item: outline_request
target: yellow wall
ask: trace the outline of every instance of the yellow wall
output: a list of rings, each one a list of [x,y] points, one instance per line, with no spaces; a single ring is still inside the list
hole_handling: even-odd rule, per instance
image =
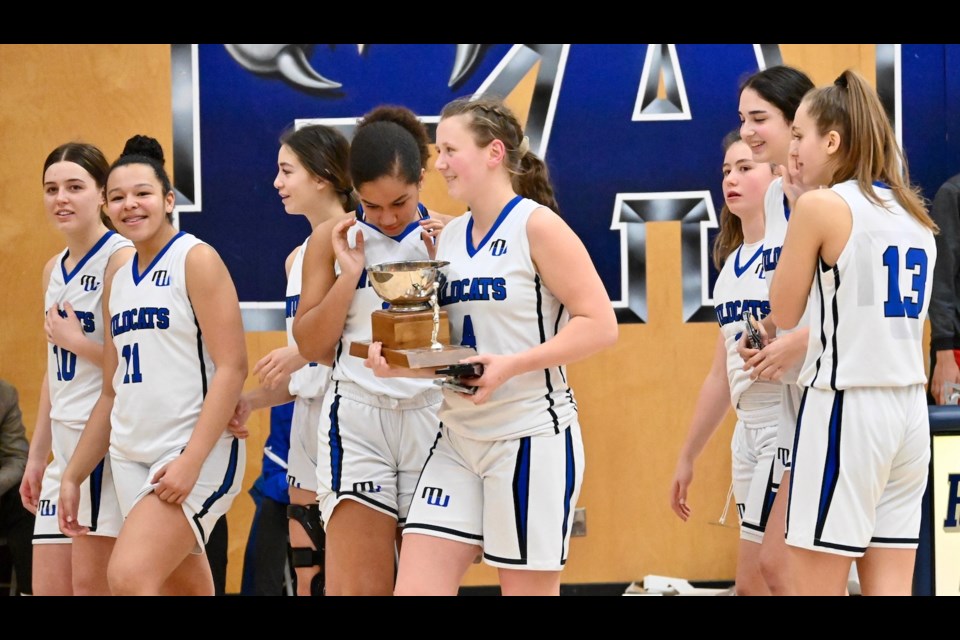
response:
[[[587,510],[587,537],[573,538],[564,583],[630,582],[650,573],[680,576],[694,580],[730,580],[734,574],[737,534],[735,508],[726,527],[713,526],[723,509],[730,480],[729,442],[734,422],[728,417],[701,457],[689,500],[694,514],[684,525],[668,508],[668,487],[700,384],[710,365],[717,329],[713,324],[682,324],[680,292],[680,226],[676,223],[648,224],[648,280],[649,324],[622,326],[618,346],[570,368],[570,378],[579,402],[587,459],[584,485],[579,504]],[[0,157],[0,245],[3,249],[0,277],[0,376],[18,386],[26,423],[32,433],[44,360],[45,341],[41,329],[42,297],[40,278],[43,263],[62,247],[61,238],[46,224],[41,199],[41,167],[47,152],[69,139],[96,143],[111,158],[116,157],[126,139],[135,132],[151,134],[170,150],[172,139],[169,48],[165,45],[0,45],[0,128],[4,137],[4,152]],[[244,490],[229,513],[230,537],[228,592],[239,592],[242,557],[254,504],[246,492],[259,472],[262,448],[268,428],[267,411],[252,416]],[[854,66],[874,78],[873,45],[783,45],[785,61],[805,68],[818,84],[830,82],[843,67]],[[285,343],[281,332],[247,334],[250,366],[270,350]],[[438,211],[459,212],[463,207],[446,199],[441,181],[433,174],[427,178],[426,202]],[[480,564],[468,572],[467,585],[495,584],[496,573]],[[532,77],[518,92],[532,91]]]

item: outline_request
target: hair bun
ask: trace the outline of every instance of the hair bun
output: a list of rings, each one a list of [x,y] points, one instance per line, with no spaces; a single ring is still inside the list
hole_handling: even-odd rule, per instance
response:
[[[161,145],[155,138],[143,135],[136,135],[128,139],[120,156],[137,155],[155,159],[163,165],[165,160],[163,151]]]

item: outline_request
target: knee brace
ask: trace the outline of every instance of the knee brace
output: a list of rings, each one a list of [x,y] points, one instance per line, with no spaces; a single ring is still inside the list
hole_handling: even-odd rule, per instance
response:
[[[320,524],[320,505],[316,504],[307,505],[291,504],[287,506],[287,519],[296,520],[307,534],[316,549],[308,547],[290,547],[290,560],[294,568],[303,567],[316,567],[320,569],[310,582],[310,595],[322,596],[324,587],[323,556],[326,545],[326,537]]]
[[[314,544],[315,549],[303,547],[291,548],[293,555],[293,563],[295,567],[322,566],[325,543],[325,536],[320,522],[319,505],[315,504],[308,505],[288,504],[287,509],[288,519],[294,520],[302,526]]]
[[[323,565],[325,546],[325,535],[320,521],[319,504],[305,505],[289,504],[287,508],[288,519],[295,520],[304,528],[314,545],[315,549],[307,547],[290,547],[292,566],[296,568],[318,566],[320,570],[313,579],[311,583],[311,595],[323,595],[324,579]]]

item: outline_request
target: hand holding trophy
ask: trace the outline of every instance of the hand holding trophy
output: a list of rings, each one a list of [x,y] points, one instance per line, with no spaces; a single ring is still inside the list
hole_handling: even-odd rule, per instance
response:
[[[472,347],[450,346],[450,330],[446,312],[439,309],[438,294],[443,282],[442,268],[450,263],[443,261],[427,260],[379,263],[366,268],[368,278],[376,293],[390,305],[387,309],[374,311],[371,316],[373,341],[382,343],[382,354],[389,364],[407,368],[438,367],[458,363],[461,359],[478,354]],[[351,342],[350,355],[367,358],[369,342]]]

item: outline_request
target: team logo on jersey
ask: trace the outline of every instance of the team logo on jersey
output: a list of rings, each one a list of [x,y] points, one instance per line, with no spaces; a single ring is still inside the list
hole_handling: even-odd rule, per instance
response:
[[[96,279],[95,275],[83,275],[80,281],[83,287],[84,291],[90,292],[95,291],[99,288],[100,284]]]
[[[56,515],[57,509],[56,503],[52,502],[53,501],[47,499],[39,500],[37,512],[40,516],[49,516],[51,517]]]
[[[296,479],[295,477],[291,475],[287,475],[287,482],[289,486],[296,488],[300,488],[300,484]]]
[[[450,495],[444,496],[442,488],[432,487],[425,487],[422,493],[422,498],[424,498],[429,505],[442,507],[444,508],[448,506],[450,499]]]
[[[783,247],[774,247],[772,248],[763,250],[763,264],[764,272],[769,271],[775,271]]]
[[[364,481],[362,482],[357,482],[353,483],[353,492],[358,493],[377,493],[381,491],[382,487],[379,485],[375,485],[373,481]]]
[[[506,240],[502,239],[496,239],[490,246],[490,251],[491,255],[496,256],[501,256],[507,253],[507,245]]]
[[[156,287],[163,287],[170,286],[171,280],[167,270],[159,270],[154,272],[151,278]]]
[[[788,448],[778,447],[777,452],[777,459],[785,468],[789,468],[791,465],[791,450]]]

